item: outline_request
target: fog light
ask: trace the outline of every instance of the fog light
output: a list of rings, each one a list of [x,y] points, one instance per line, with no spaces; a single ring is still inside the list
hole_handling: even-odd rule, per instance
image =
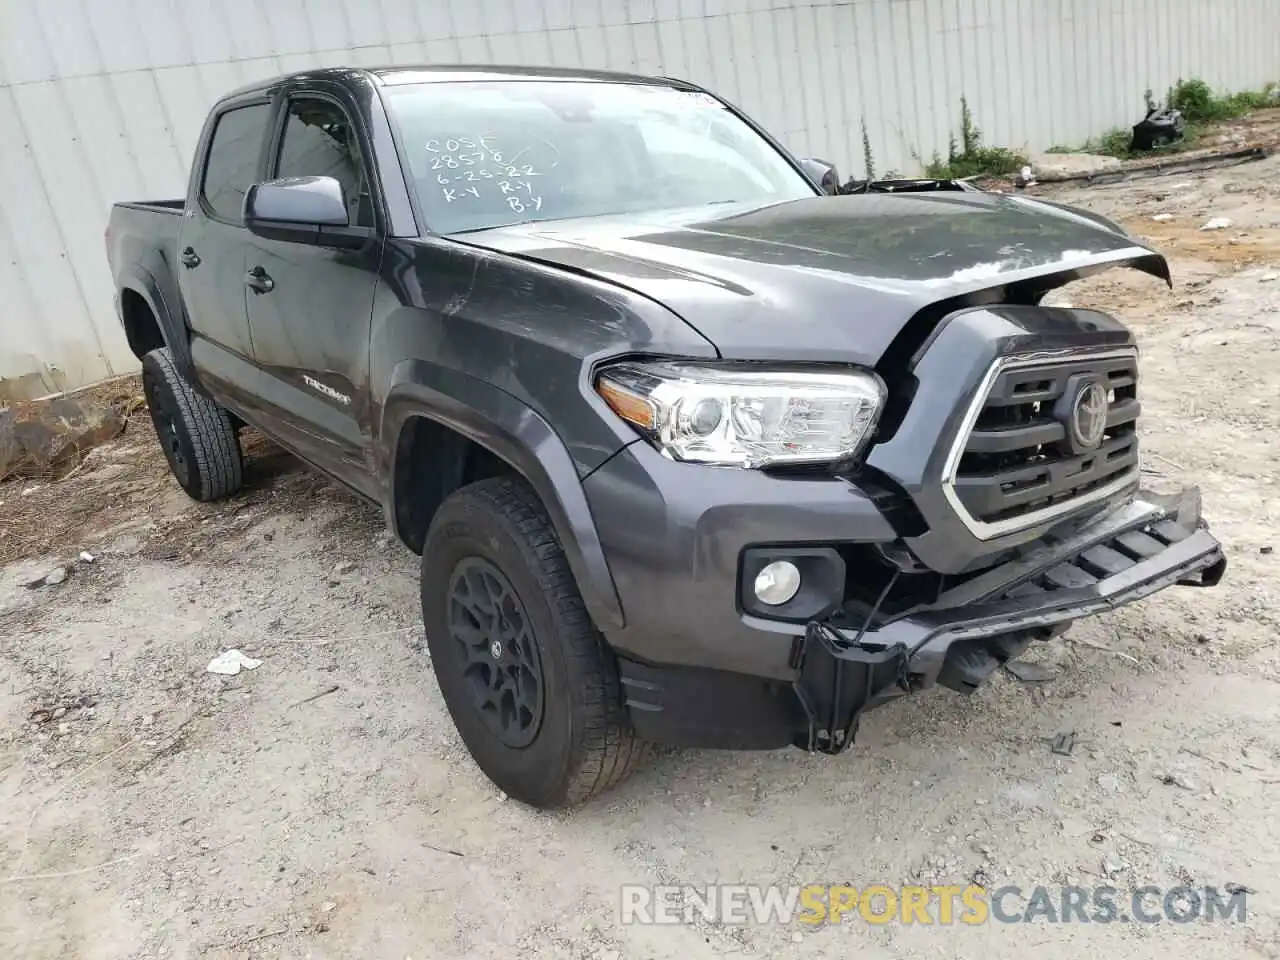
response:
[[[756,597],[763,603],[773,606],[778,606],[786,603],[796,596],[801,584],[801,575],[796,565],[788,560],[771,562],[761,569],[755,578],[754,589]]]

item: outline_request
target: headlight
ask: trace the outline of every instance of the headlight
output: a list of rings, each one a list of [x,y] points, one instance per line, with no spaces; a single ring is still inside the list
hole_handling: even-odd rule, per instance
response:
[[[752,363],[682,362],[626,362],[604,368],[598,376],[597,390],[613,410],[673,460],[754,468],[783,464],[826,463],[855,457],[871,434],[884,401],[885,386],[875,374],[847,367],[821,370],[787,369]]]

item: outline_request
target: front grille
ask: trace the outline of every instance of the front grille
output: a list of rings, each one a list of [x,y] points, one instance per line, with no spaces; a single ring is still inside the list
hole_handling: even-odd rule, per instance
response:
[[[945,483],[954,507],[966,524],[984,539],[1041,522],[1106,496],[1136,478],[1139,467],[1136,422],[1140,412],[1136,351],[1129,350],[1061,360],[1014,359],[992,367],[952,457]],[[1090,444],[1071,428],[1075,399],[1090,385],[1097,385],[1105,398],[1105,424],[1100,439]]]

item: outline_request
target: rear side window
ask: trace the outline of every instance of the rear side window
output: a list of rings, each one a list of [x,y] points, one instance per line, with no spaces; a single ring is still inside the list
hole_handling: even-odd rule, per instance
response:
[[[242,222],[243,199],[248,189],[256,180],[259,155],[272,111],[267,103],[228,110],[218,118],[208,153],[202,184],[202,197],[217,218],[238,224]]]

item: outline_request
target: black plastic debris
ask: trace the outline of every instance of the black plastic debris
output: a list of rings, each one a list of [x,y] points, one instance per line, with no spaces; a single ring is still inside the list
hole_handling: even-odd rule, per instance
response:
[[[972,192],[978,189],[966,180],[943,178],[901,178],[873,180],[849,178],[837,191],[842,195],[908,192],[912,193],[941,191],[956,192]]]
[[[1172,108],[1150,108],[1144,119],[1134,126],[1130,148],[1132,152],[1147,151],[1182,140],[1185,135],[1185,121],[1180,111]]]
[[[1050,741],[1050,747],[1052,753],[1064,756],[1070,756],[1075,748],[1076,736],[1074,731],[1057,733]]]

